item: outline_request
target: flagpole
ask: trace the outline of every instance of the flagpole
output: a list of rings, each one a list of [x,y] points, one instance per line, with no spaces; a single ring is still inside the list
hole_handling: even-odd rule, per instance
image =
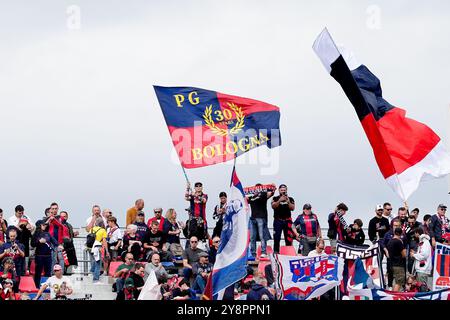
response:
[[[181,165],[182,170],[187,183],[189,184],[190,183],[184,167]]]

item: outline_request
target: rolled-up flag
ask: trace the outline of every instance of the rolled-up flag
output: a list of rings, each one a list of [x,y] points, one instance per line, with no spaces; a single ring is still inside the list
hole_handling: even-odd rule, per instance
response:
[[[419,122],[406,117],[405,110],[393,106],[383,98],[379,79],[365,66],[358,63],[352,53],[343,48],[336,46],[327,29],[324,29],[314,42],[313,48],[327,70],[334,79],[340,84],[355,110],[372,147],[379,168],[387,183],[402,200],[406,201],[413,192],[418,188],[420,181],[426,178],[438,178],[450,173],[450,155],[445,149],[441,140],[429,127]]]

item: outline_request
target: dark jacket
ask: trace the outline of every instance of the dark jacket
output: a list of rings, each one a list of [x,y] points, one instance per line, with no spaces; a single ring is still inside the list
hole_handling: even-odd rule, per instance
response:
[[[380,218],[376,216],[371,219],[369,223],[368,230],[369,240],[372,242],[383,239],[386,233],[389,231],[390,227],[389,221],[387,218],[383,217]]]
[[[275,300],[274,296],[273,296],[267,288],[259,284],[253,284],[251,289],[247,295],[247,300],[262,300],[262,298],[265,294],[267,296],[268,300]]]
[[[361,229],[360,229],[357,231],[352,229],[352,230],[350,233],[346,234],[346,237],[344,242],[347,244],[361,246],[364,244],[365,240],[365,235],[363,230]]]
[[[435,238],[435,241],[438,242],[443,243],[442,232],[442,222],[438,214],[436,214],[432,216],[431,221],[429,225],[429,232],[430,238]]]

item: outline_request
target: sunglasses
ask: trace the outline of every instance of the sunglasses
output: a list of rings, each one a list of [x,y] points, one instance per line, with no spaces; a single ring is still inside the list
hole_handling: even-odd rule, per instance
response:
[[[198,241],[189,241],[192,243],[198,243]]]
[[[221,241],[213,241],[213,243],[219,243]]]
[[[384,210],[391,211],[392,211],[392,208],[388,209],[386,209]]]
[[[162,213],[162,211],[155,211],[155,213]]]

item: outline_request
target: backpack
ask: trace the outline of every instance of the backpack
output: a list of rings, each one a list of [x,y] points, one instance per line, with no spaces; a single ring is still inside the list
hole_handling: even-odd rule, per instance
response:
[[[93,233],[91,232],[87,235],[86,240],[86,244],[85,244],[87,248],[91,249],[93,246],[95,242],[96,238],[96,233],[101,229],[100,227]]]

